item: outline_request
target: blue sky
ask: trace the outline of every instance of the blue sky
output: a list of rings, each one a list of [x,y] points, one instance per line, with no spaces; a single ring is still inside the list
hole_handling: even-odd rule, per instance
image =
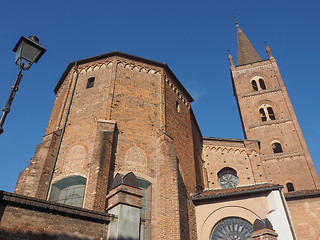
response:
[[[0,108],[4,106],[19,68],[14,65],[14,55],[12,49],[21,36],[37,35],[42,45],[48,49],[45,55],[24,74],[20,87],[4,126],[5,133],[0,136],[0,190],[13,191],[19,174],[27,166],[44,134],[54,101],[53,89],[70,61],[89,57],[116,50],[162,62],[166,62],[195,100],[192,106],[201,129],[203,136],[234,138],[244,138],[235,99],[233,95],[227,55],[227,49],[236,58],[236,31],[233,16],[237,15],[240,26],[263,59],[267,58],[264,41],[268,42],[277,61],[283,78],[318,173],[320,173],[320,147],[319,76],[320,34],[318,13],[320,6],[318,1],[187,1],[127,1],[72,1],[19,1],[3,1],[0,11],[1,34],[0,43],[0,67],[2,75],[0,82]]]

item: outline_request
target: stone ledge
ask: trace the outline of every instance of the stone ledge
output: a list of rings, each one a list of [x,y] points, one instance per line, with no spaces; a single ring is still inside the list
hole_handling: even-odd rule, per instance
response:
[[[279,86],[278,88],[274,88],[270,89],[262,90],[257,91],[248,93],[241,96],[242,97],[244,98],[252,96],[262,95],[274,92],[281,91],[281,89]]]
[[[50,213],[55,214],[62,215],[74,218],[87,220],[95,222],[99,222],[108,223],[116,218],[114,215],[95,211],[82,208],[54,202],[35,198],[8,192],[0,191],[0,205],[4,206],[6,205],[15,206],[20,208],[29,209]]]
[[[287,153],[278,153],[267,156],[261,156],[261,159],[264,161],[272,159],[279,159],[291,157],[304,155],[304,152],[300,151],[299,152]]]
[[[287,118],[285,119],[279,119],[266,121],[253,124],[249,126],[249,129],[254,129],[254,128],[266,126],[279,124],[288,122],[292,122],[294,120]]]

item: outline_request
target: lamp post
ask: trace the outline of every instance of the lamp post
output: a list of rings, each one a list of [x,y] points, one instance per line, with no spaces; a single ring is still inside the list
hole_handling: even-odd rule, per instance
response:
[[[3,129],[3,125],[7,116],[10,111],[10,108],[16,93],[18,90],[20,82],[22,78],[22,71],[30,68],[33,63],[37,63],[46,50],[39,42],[39,39],[35,36],[24,37],[22,36],[16,45],[13,50],[16,54],[15,59],[15,63],[19,66],[20,70],[17,77],[15,82],[11,89],[10,95],[5,106],[2,110],[2,114],[0,120],[0,134],[2,134],[4,130]]]

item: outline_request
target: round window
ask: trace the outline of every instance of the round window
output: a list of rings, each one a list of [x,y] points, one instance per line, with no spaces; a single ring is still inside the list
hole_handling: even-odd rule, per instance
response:
[[[238,179],[237,174],[235,170],[231,168],[224,168],[218,173],[218,177],[219,183],[222,188],[232,188],[236,187],[238,183]]]
[[[220,220],[217,224],[216,224],[212,231],[210,238],[210,240],[249,240],[247,239],[252,240],[251,234],[252,235],[253,228],[251,224],[247,221],[243,219],[235,217],[231,217]]]

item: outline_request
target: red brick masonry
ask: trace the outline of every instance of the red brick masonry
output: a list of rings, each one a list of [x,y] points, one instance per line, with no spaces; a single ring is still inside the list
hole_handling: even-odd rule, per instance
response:
[[[35,239],[39,240],[46,239],[56,239],[63,236],[77,237],[80,239],[107,239],[108,224],[115,217],[112,215],[57,203],[16,194],[2,191],[0,191],[0,239],[10,239],[15,240],[30,239]]]

